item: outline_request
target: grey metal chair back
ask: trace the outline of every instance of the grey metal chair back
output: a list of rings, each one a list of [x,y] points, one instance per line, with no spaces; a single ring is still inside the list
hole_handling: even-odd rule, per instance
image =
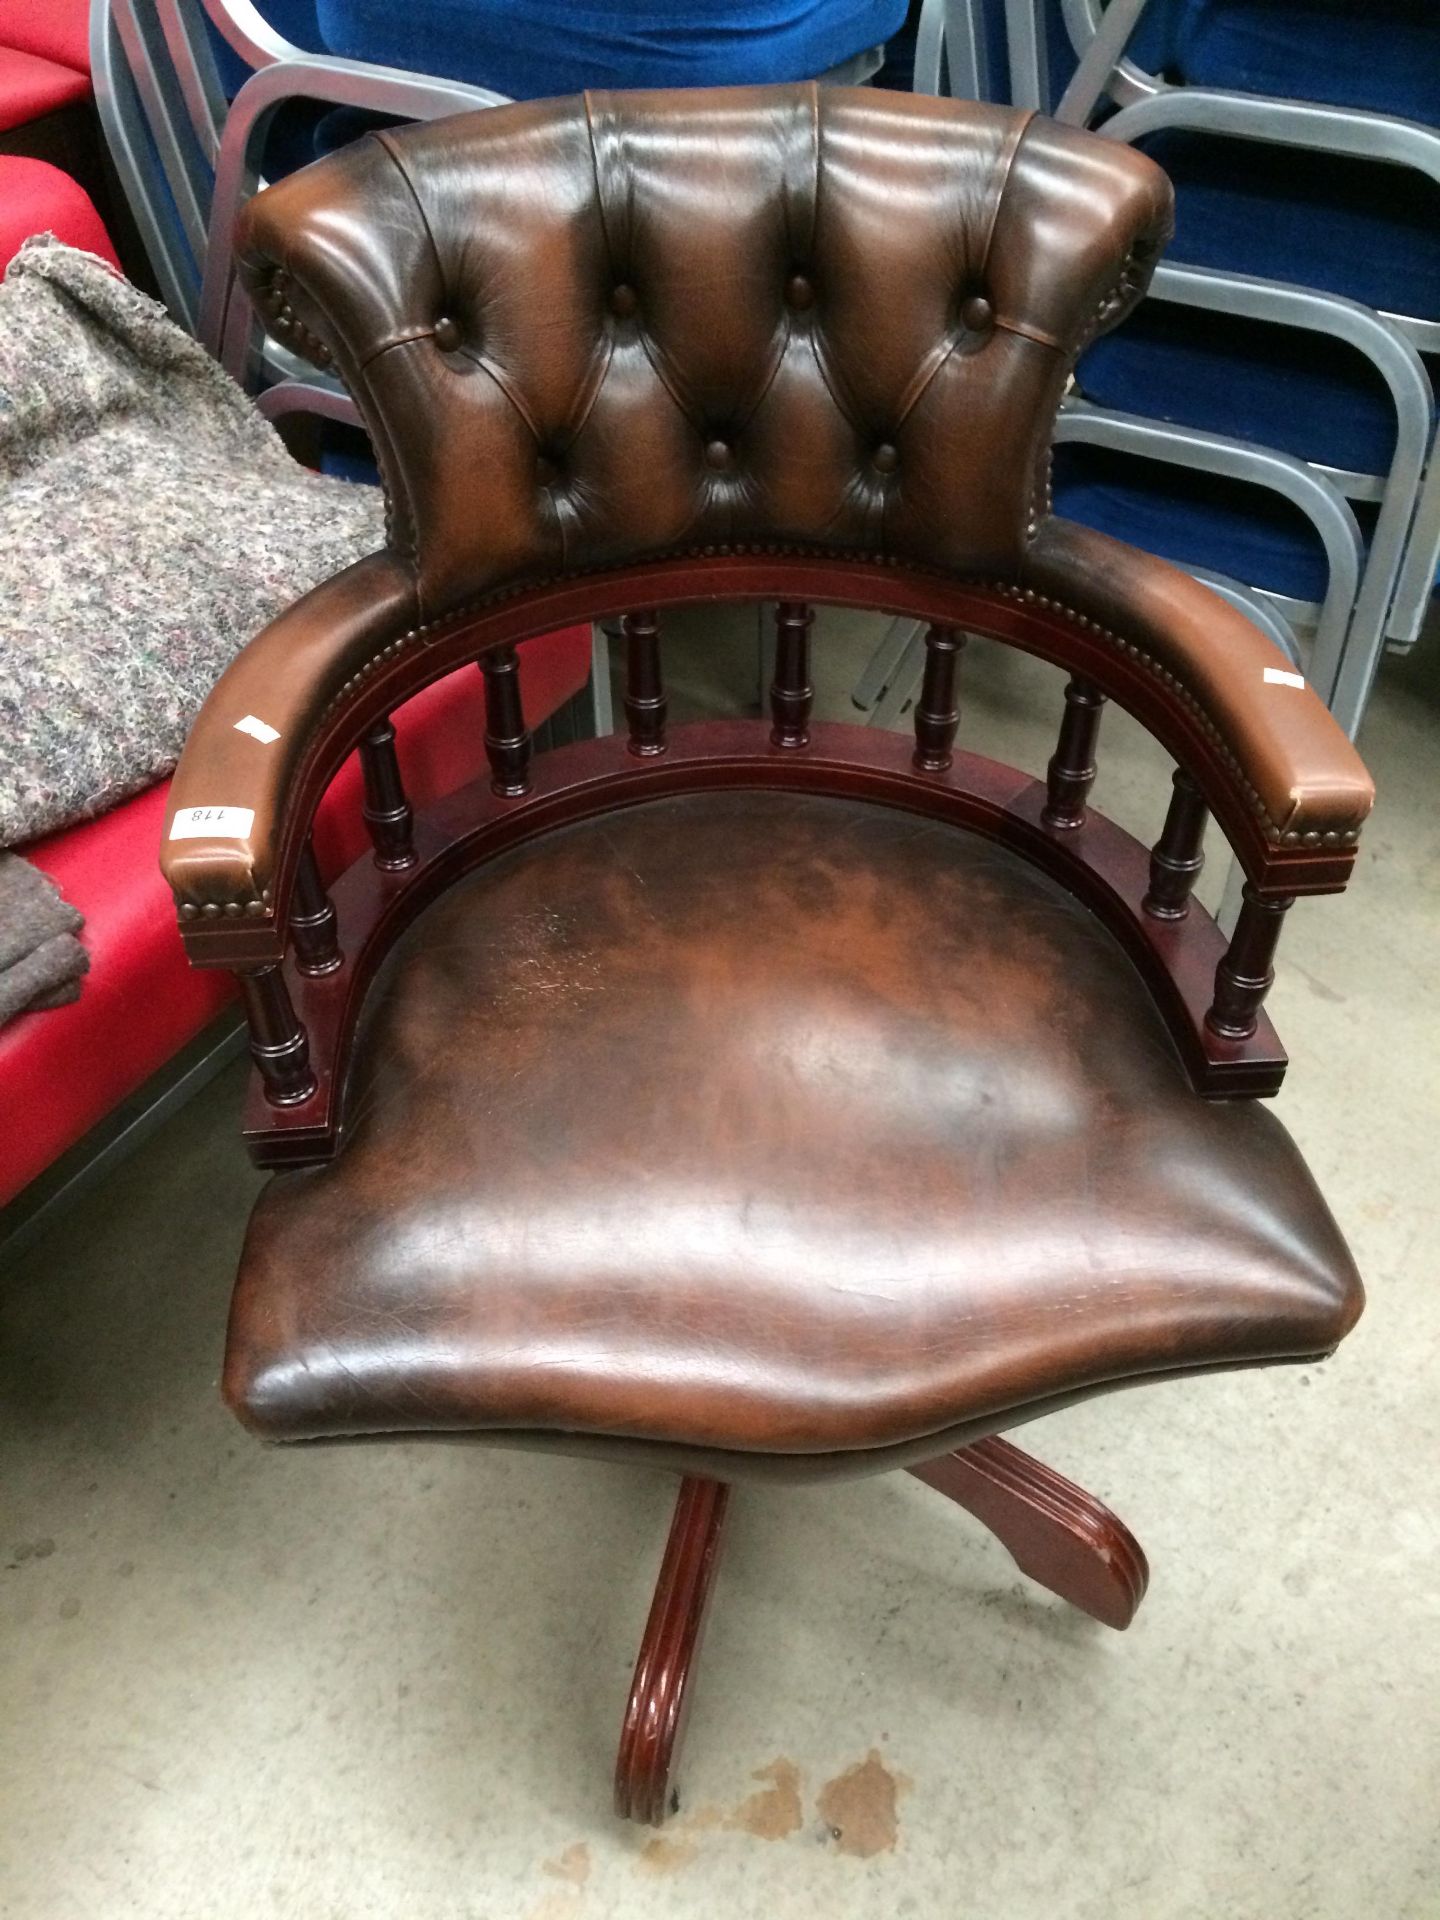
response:
[[[1316,629],[1311,675],[1350,732],[1358,725],[1384,645],[1411,645],[1420,629],[1440,558],[1440,471],[1432,389],[1420,354],[1440,346],[1437,316],[1375,312],[1353,301],[1279,281],[1173,264],[1156,276],[1152,298],[1293,327],[1344,342],[1370,359],[1394,402],[1396,430],[1392,460],[1383,474],[1321,467],[1213,435],[1107,413],[1075,403],[1061,437],[1092,441],[1251,481],[1281,493],[1307,514],[1330,559],[1330,584],[1323,606],[1298,604],[1272,592],[1266,597],[1289,621]],[[1051,83],[1044,0],[925,0],[917,50],[916,87],[995,97],[987,65],[988,25],[1001,9],[1013,103],[1047,108],[1072,124],[1087,124],[1105,107],[1098,131],[1124,141],[1174,129],[1394,161],[1440,182],[1440,131],[1357,110],[1176,85],[1145,71],[1126,55],[1148,0],[1061,0],[1075,68],[1057,99]],[[1374,532],[1357,574],[1348,616],[1337,638],[1335,601],[1351,571],[1358,526],[1346,502],[1377,504]]]
[[[1324,103],[1176,84],[1144,69],[1126,55],[1149,0],[1060,0],[1079,66],[1054,108],[1055,117],[1076,125],[1090,125],[1099,107],[1117,107],[1099,129],[1109,137],[1132,141],[1161,130],[1185,130],[1403,166],[1440,185],[1440,129],[1386,113]],[[1397,647],[1408,647],[1417,639],[1434,587],[1440,555],[1440,427],[1432,427],[1422,462],[1424,477],[1385,619],[1385,638]],[[1440,314],[1387,310],[1383,315],[1423,354],[1440,353]],[[1027,17],[1043,72],[1044,0],[1003,0],[1008,14]],[[1372,491],[1348,492],[1351,499],[1379,497],[1371,475]],[[968,0],[951,0],[950,11],[968,10]],[[940,14],[943,0],[932,0],[928,11]]]

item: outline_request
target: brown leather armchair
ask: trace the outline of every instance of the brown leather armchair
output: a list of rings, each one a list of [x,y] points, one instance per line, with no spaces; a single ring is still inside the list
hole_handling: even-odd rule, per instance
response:
[[[621,1740],[619,1810],[658,1821],[731,1485],[909,1468],[980,1516],[1035,1578],[1116,1628],[1128,1624],[1147,1581],[1139,1546],[1103,1506],[998,1436],[1056,1407],[1132,1382],[1326,1354],[1361,1310],[1359,1277],[1296,1148],[1256,1097],[1276,1090],[1285,1060],[1262,1006],[1283,914],[1295,896],[1342,889],[1373,794],[1364,767],[1320,703],[1244,618],[1170,566],[1051,516],[1046,485],[1051,422],[1078,350],[1140,297],[1171,220],[1166,178],[1132,150],[1020,113],[932,99],[798,87],[531,103],[373,137],[259,195],[240,234],[247,286],[278,336],[345,378],[379,448],[391,511],[386,549],[305,597],[244,650],[206,705],[177,774],[163,858],[192,960],[240,974],[253,1033],[249,1142],[276,1174],[255,1208],[233,1305],[224,1393],[247,1426],[276,1441],[437,1432],[669,1466],[685,1477]],[[772,720],[667,729],[656,609],[723,598],[780,602]],[[930,623],[915,738],[810,722],[811,603],[853,604]],[[516,692],[516,647],[575,618],[626,615],[628,735],[532,755]],[[959,653],[970,631],[1037,653],[1072,676],[1046,781],[956,749]],[[486,683],[491,779],[412,816],[385,717],[417,687],[478,662]],[[1086,806],[1104,700],[1137,714],[1178,762],[1170,810],[1148,850]],[[359,741],[375,851],[324,893],[306,839],[318,798]],[[1190,894],[1212,812],[1246,871],[1245,905],[1229,943]]]

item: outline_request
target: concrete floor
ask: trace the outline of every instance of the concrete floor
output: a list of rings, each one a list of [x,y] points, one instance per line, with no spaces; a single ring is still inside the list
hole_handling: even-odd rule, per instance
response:
[[[459,1447],[392,1444],[285,1454],[250,1443],[222,1410],[215,1390],[228,1287],[256,1177],[236,1142],[238,1073],[225,1075],[25,1257],[0,1285],[0,1911],[7,1919],[598,1920],[666,1915],[974,1920],[1429,1920],[1440,1915],[1440,1290],[1436,1274],[1440,1092],[1440,764],[1434,648],[1386,678],[1363,739],[1383,796],[1350,897],[1296,907],[1272,1003],[1293,1063],[1279,1105],[1352,1239],[1372,1296],[1367,1318],[1333,1362],[1107,1397],[1028,1429],[1026,1445],[1116,1504],[1151,1553],[1153,1589],[1132,1631],[1116,1637],[1028,1586],[980,1526],[908,1477],[738,1495],[687,1747],[684,1811],[662,1836],[620,1827],[607,1811],[614,1738],[672,1495],[659,1474]],[[966,743],[1039,767],[1050,748],[1059,689],[1035,663],[976,647],[967,661]],[[1124,716],[1107,715],[1100,804],[1149,837],[1167,769]],[[751,645],[739,625],[708,650],[693,618],[671,649],[678,708],[720,707],[745,688]],[[832,711],[874,633],[832,618]]]

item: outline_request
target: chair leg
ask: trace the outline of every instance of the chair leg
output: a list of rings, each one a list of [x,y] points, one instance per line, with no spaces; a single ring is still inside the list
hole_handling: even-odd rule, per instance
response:
[[[690,1675],[699,1649],[722,1540],[730,1488],[714,1480],[686,1477],[682,1482],[659,1576],[633,1678],[619,1746],[615,1775],[615,1806],[618,1816],[657,1826],[679,1805],[672,1781],[688,1707]]]
[[[933,1461],[911,1467],[910,1472],[972,1513],[1001,1541],[1022,1571],[1038,1583],[1110,1627],[1121,1631],[1131,1623],[1147,1589],[1148,1567],[1143,1551],[1123,1523],[1098,1500],[999,1436],[987,1438]]]

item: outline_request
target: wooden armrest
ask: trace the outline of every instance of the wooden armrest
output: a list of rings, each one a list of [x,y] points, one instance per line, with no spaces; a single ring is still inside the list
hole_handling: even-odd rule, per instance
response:
[[[1255,815],[1268,841],[1282,849],[1352,849],[1373,803],[1374,785],[1357,751],[1314,691],[1298,679],[1290,662],[1248,619],[1203,584],[1153,556],[1072,522],[1053,517],[1042,524],[1026,554],[1024,588],[1100,627],[1137,662],[1155,673],[1173,697],[1188,703],[1216,743],[1249,810]]]
[[[233,660],[204,703],[189,736],[173,780],[161,852],[161,868],[173,893],[192,960],[224,964],[205,941],[216,921],[265,918],[285,805],[317,723],[334,701],[374,660],[381,647],[394,643],[417,624],[413,579],[398,559],[384,552],[365,558],[305,595],[262,630]]]

